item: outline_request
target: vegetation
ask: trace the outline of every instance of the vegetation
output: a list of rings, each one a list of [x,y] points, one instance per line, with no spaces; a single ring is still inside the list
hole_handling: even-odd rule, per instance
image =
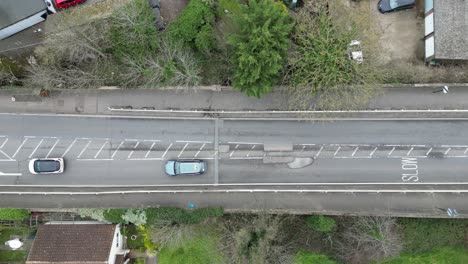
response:
[[[289,45],[289,34],[293,26],[293,21],[282,2],[276,2],[272,0],[254,0],[248,2],[248,6],[242,7],[243,11],[242,15],[232,17],[237,27],[238,31],[231,36],[230,41],[234,49],[234,67],[233,86],[250,96],[259,97],[271,91],[273,86],[276,82],[283,67],[285,62],[286,52]]]
[[[308,227],[313,229],[322,233],[328,233],[334,230],[336,226],[336,222],[335,221],[332,217],[321,215],[314,215],[307,217],[306,222],[306,223]]]
[[[415,218],[400,218],[398,221],[402,228],[405,243],[404,252],[407,253],[417,253],[431,251],[438,248],[449,246],[464,246],[465,233],[468,228],[468,219],[437,219]]]
[[[383,264],[424,264],[428,263],[435,264],[457,264],[468,263],[468,252],[466,248],[458,247],[451,248],[449,247],[443,247],[445,248],[436,249],[429,252],[417,254],[405,254],[399,257],[393,258],[379,263]]]
[[[21,220],[29,217],[30,213],[30,211],[25,209],[7,208],[0,208],[0,220]]]
[[[310,252],[299,250],[296,254],[294,258],[294,264],[335,264],[338,263],[332,260],[328,257],[328,256]]]
[[[0,245],[4,245],[6,241],[10,240],[12,236],[13,237],[27,238],[31,232],[35,231],[34,230],[21,226],[12,226],[14,227],[6,226],[0,226]],[[2,249],[0,252],[0,262],[3,263],[18,261],[16,262],[24,262],[27,256],[27,252],[23,250],[18,250],[14,251],[12,250]]]

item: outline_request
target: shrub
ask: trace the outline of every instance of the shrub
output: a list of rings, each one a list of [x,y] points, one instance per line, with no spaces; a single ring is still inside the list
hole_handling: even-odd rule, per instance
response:
[[[445,248],[436,249],[432,251],[420,254],[413,255],[415,254],[402,255],[398,257],[383,261],[378,263],[385,264],[424,264],[428,263],[437,264],[458,264],[468,263],[468,251],[462,247],[450,248],[445,247]]]
[[[321,215],[313,215],[308,217],[307,216],[306,222],[307,226],[312,229],[323,233],[328,233],[334,230],[336,226],[336,222],[335,221],[332,217]]]
[[[289,45],[289,40],[288,36],[293,26],[292,20],[282,3],[271,0],[250,0],[247,7],[243,6],[243,13],[239,16],[232,16],[238,31],[231,36],[228,42],[234,46],[234,72],[233,83],[234,87],[251,96],[259,98],[264,94],[270,92],[284,66],[286,52]]]
[[[96,220],[101,221],[106,221],[106,220],[104,216],[105,209],[93,208],[79,208],[78,210],[77,208],[77,213],[82,217],[89,217]]]
[[[212,9],[203,0],[191,0],[179,16],[176,21],[171,24],[167,29],[168,36],[173,43],[182,43],[190,46],[200,51],[207,52],[215,48],[215,40],[213,26],[214,28],[215,17]]]
[[[121,217],[126,213],[127,209],[120,209],[114,208],[112,209],[108,209],[104,211],[104,217],[106,221],[113,223],[123,223],[126,221]]]
[[[0,220],[21,220],[29,217],[30,213],[30,211],[25,209],[9,208],[0,208]]]
[[[328,256],[319,254],[313,252],[309,252],[300,250],[295,254],[294,259],[294,264],[336,264],[337,262],[330,259]]]
[[[161,207],[163,208],[150,208],[146,209],[147,219],[148,223],[151,224],[165,225],[170,224],[196,224],[201,222],[209,218],[214,217],[218,217],[223,215],[223,208],[200,208],[192,210],[188,210],[177,208]]]
[[[137,226],[143,225],[146,224],[147,219],[146,216],[146,211],[143,209],[128,209],[122,216],[122,220],[127,223],[131,223]]]
[[[137,227],[137,229],[139,233],[143,238],[143,243],[146,250],[146,252],[148,255],[155,256],[157,252],[157,245],[151,240],[150,229],[143,225],[141,225]]]

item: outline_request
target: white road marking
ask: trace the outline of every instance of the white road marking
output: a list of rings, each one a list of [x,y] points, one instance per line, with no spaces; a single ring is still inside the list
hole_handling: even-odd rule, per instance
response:
[[[120,148],[124,143],[124,141],[121,141],[121,142],[111,156],[112,160],[117,153]]]
[[[31,159],[31,158],[37,150],[44,140],[45,139],[41,139],[39,143],[37,145],[33,151],[29,156],[29,159]]]
[[[447,155],[448,153],[451,149],[452,148],[448,148],[445,152],[444,155]]]
[[[150,148],[145,155],[145,158],[147,158],[150,153],[155,145],[156,143],[157,142],[153,142],[151,146],[150,147]]]
[[[468,151],[468,148],[466,148],[464,152],[465,155]]]
[[[195,155],[195,157],[198,157],[199,154],[206,144],[207,143],[203,143],[203,144],[200,148]]]
[[[126,141],[139,141],[141,140],[135,139],[123,139]]]
[[[134,161],[144,161],[159,160],[164,160],[164,158],[131,158],[127,160]]]
[[[389,152],[387,156],[391,156],[395,149],[395,148],[394,146],[390,152]]]
[[[105,146],[109,141],[105,141],[104,143],[99,150],[95,155],[94,158],[96,159],[101,152]]]
[[[392,144],[388,144],[383,146],[394,147],[426,147],[426,145],[414,145],[406,144],[398,145]]]
[[[426,152],[426,156],[428,156],[432,150],[433,148],[432,147]]]
[[[179,158],[182,154],[189,144],[189,142],[187,142],[184,146],[180,152],[177,157]]]
[[[93,159],[95,158],[89,159],[82,159],[78,158],[75,160],[80,161],[110,161],[114,160],[112,158],[108,159]]]
[[[340,145],[336,151],[335,150],[334,156],[336,156],[339,151],[341,148],[341,147]]]
[[[230,154],[229,157],[232,157],[234,153],[239,146],[239,144],[237,144],[234,149]]]
[[[2,144],[0,147],[0,149],[2,149],[8,141],[9,139],[10,138],[6,138],[6,139]]]
[[[172,147],[173,143],[170,143],[170,144],[161,157],[162,158],[164,158],[171,147]]]
[[[261,160],[264,158],[262,157],[233,157],[229,159],[236,160]]]
[[[251,152],[255,147],[257,145],[253,145],[246,155],[248,158]],[[303,150],[305,147],[306,146],[303,146]]]
[[[63,154],[62,157],[63,158],[69,151],[75,143],[77,140],[78,139],[74,139],[72,142]]]
[[[324,149],[324,146],[322,146],[315,156],[316,157],[318,157],[323,149]]]
[[[213,155],[214,158],[218,153],[218,150],[216,150]]]
[[[0,172],[0,176],[22,176],[22,173],[6,173]]]
[[[61,139],[57,139],[52,147],[47,154],[45,158],[48,158],[51,153],[56,146],[60,140]]]
[[[134,152],[135,149],[139,146],[140,142],[141,141],[138,141],[133,148],[133,149],[129,154],[127,158],[127,159],[131,159],[130,158]]]
[[[379,147],[375,147],[373,151],[369,154],[369,156],[373,156],[373,155],[378,148]]]
[[[360,147],[356,147],[356,148],[352,154],[351,156],[353,156],[354,158],[354,156],[358,150],[359,148]]]
[[[262,143],[245,142],[226,142],[229,144],[245,144],[249,145],[253,144],[258,145],[262,145]]]
[[[407,152],[406,156],[409,156],[412,151],[413,151],[414,147],[410,147],[412,148]]]
[[[28,138],[29,137],[25,137],[25,138],[22,143],[15,152],[12,157],[14,159],[15,157],[26,142],[27,142]]]
[[[36,138],[36,136],[23,136],[26,138]]]
[[[191,141],[183,140],[181,141],[175,141],[178,143],[206,143],[204,144],[208,143],[212,143],[208,141]]]
[[[14,161],[14,159],[13,159],[6,154],[6,153],[1,150],[0,149],[0,153],[1,153],[9,159],[7,160],[3,160],[3,159],[0,161]]]
[[[77,158],[77,159],[81,159],[80,158],[84,152],[88,147],[92,141],[93,140],[88,140],[88,143],[87,144],[82,150],[79,154]]]
[[[76,139],[89,140],[111,140],[108,138],[89,138],[85,137],[87,138],[78,138]]]

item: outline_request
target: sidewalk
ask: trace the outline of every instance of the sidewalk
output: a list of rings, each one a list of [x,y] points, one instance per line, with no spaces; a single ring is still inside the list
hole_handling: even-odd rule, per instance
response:
[[[159,110],[229,110],[233,111],[250,110],[289,110],[287,96],[279,92],[273,92],[259,99],[248,97],[238,91],[227,88],[223,88],[221,92],[214,89],[193,90],[189,91],[170,89],[165,90],[147,89],[81,90],[62,90],[52,91],[50,97],[44,98],[37,96],[39,90],[23,89],[8,89],[0,90],[0,113],[52,113],[75,114],[113,114],[108,110],[108,106],[131,106],[135,109],[143,107],[153,107]],[[468,86],[450,86],[450,92],[446,94],[433,92],[442,88],[441,86],[429,86],[427,87],[391,87],[383,89],[383,93],[370,102],[367,109],[392,110],[404,109],[409,110],[441,110],[468,109]],[[16,101],[12,101],[12,97],[16,97]]]

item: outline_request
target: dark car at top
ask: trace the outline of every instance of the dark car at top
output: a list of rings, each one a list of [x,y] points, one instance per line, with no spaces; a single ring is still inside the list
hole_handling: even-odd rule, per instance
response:
[[[413,8],[415,5],[415,0],[380,0],[378,3],[378,8],[379,12],[384,13],[386,13],[396,11]]]

